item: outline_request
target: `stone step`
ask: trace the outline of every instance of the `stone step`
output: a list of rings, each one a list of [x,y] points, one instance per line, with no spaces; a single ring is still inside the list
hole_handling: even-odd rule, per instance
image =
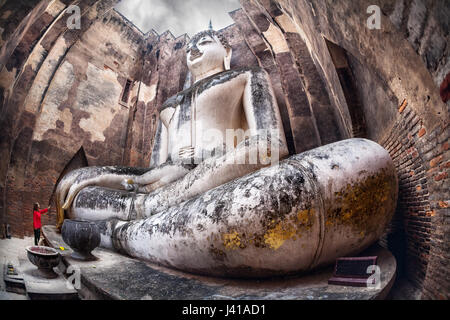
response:
[[[58,275],[58,277],[51,279],[46,279],[41,277],[36,273],[37,269],[28,259],[20,258],[19,260],[25,286],[26,292],[31,300],[78,300],[78,292],[73,286],[64,276],[57,266],[54,270]]]
[[[9,261],[3,265],[3,278],[5,285],[5,291],[24,295],[26,294],[25,285],[23,277],[21,272],[17,265]]]

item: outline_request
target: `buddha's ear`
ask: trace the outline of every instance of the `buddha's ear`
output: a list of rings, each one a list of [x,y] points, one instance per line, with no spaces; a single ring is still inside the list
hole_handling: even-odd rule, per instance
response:
[[[224,58],[224,66],[225,70],[230,70],[230,65],[232,53],[232,48],[230,47],[228,48],[226,48],[226,54]]]

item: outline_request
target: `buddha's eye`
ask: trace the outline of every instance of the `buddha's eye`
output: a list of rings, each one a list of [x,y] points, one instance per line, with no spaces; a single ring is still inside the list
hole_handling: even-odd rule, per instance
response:
[[[203,45],[213,42],[210,40],[203,40],[198,44]]]

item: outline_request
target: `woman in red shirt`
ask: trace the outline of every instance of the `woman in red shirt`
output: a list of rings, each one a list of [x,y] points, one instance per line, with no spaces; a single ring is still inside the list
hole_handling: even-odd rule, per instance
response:
[[[35,203],[33,209],[33,223],[34,231],[35,245],[38,245],[40,238],[41,218],[41,214],[47,213],[50,210],[51,206],[47,208],[40,210],[40,206],[39,203]]]

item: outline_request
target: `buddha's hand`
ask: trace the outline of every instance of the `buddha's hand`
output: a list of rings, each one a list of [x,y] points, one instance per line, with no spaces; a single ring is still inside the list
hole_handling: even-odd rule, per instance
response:
[[[168,163],[164,164],[151,170],[144,174],[135,177],[132,182],[135,188],[138,187],[140,192],[149,193],[161,187],[177,180],[181,178],[186,175],[190,170],[178,164]]]
[[[117,189],[125,189],[122,183],[125,180],[134,179],[136,176],[135,171],[130,171],[131,169],[120,167],[107,166],[109,167],[85,167],[71,171],[59,182],[56,192],[57,192],[58,206],[65,210],[69,208],[73,200],[78,193],[82,189],[88,186],[99,186]]]

